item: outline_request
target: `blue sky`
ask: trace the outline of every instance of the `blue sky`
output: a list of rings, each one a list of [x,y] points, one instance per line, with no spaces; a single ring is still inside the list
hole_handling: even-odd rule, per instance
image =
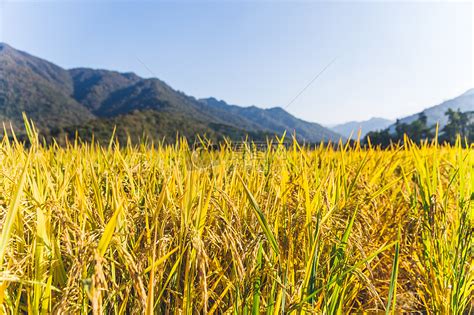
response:
[[[199,98],[211,96],[242,106],[255,105],[263,107],[286,106],[332,59],[336,61],[286,109],[300,118],[325,124],[366,119],[375,116],[394,118],[413,113],[460,94],[474,86],[473,4],[469,2],[410,2],[376,1],[366,2],[348,1],[344,2],[196,1],[163,2],[155,1],[22,1],[0,0],[0,41],[68,68],[81,66],[134,72],[145,77],[157,76],[175,88]]]

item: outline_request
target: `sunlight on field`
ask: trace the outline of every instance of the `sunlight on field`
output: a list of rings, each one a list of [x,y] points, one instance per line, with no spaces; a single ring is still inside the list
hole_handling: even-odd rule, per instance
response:
[[[474,281],[473,244],[474,174],[474,150],[462,146],[440,147],[435,143],[418,146],[412,144],[383,150],[352,145],[320,146],[312,149],[293,144],[286,146],[277,140],[263,151],[248,143],[237,147],[225,143],[218,148],[194,150],[183,140],[172,146],[106,146],[72,143],[66,147],[44,147],[36,140],[35,131],[28,127],[31,144],[28,148],[5,137],[0,144],[0,263],[0,306],[5,313],[111,313],[195,313],[272,314],[310,312],[331,314],[361,311],[375,312],[420,311],[443,314],[459,314],[472,312]]]

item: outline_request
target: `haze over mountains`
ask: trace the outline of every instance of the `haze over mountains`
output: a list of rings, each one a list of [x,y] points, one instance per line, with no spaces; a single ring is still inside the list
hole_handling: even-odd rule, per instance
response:
[[[422,111],[427,117],[427,125],[432,126],[439,122],[440,129],[445,126],[448,121],[448,119],[445,114],[448,109],[458,110],[458,109],[462,112],[469,112],[474,111],[474,87],[459,96],[449,100],[445,101],[438,105],[427,108]],[[404,123],[408,124],[418,119],[420,112],[412,115],[399,119],[399,123]],[[390,131],[393,132],[395,131],[395,124],[390,126]]]
[[[374,117],[370,119],[365,121],[352,121],[345,123],[336,125],[331,127],[332,130],[342,135],[347,138],[351,137],[351,139],[357,138],[359,130],[361,131],[361,138],[363,138],[368,132],[373,131],[381,130],[386,128],[395,122],[384,118]]]
[[[462,112],[470,112],[474,111],[474,89],[470,89],[459,96],[441,103],[441,104],[426,108],[422,111],[427,117],[427,126],[433,126],[439,123],[440,130],[445,126],[448,121],[448,118],[445,113],[448,109],[457,110],[459,109]],[[364,137],[369,131],[379,131],[388,128],[391,133],[395,133],[395,121],[382,118],[372,118],[368,120],[359,122],[355,121],[349,122],[331,127],[331,129],[347,138],[352,134],[352,139],[356,138],[359,128],[361,131],[361,137]],[[420,112],[397,120],[401,124],[408,124],[418,119]]]
[[[113,71],[82,68],[67,70],[44,60],[15,49],[6,44],[0,43],[0,121],[12,123],[18,131],[22,125],[22,112],[26,113],[44,134],[55,137],[70,136],[77,130],[82,139],[88,140],[94,133],[95,138],[106,139],[112,134],[112,130],[117,126],[117,136],[125,138],[128,133],[132,139],[137,139],[145,134],[155,140],[165,138],[174,140],[177,133],[193,140],[196,134],[205,135],[210,139],[215,140],[227,137],[236,140],[244,139],[247,135],[254,140],[264,140],[269,136],[295,131],[298,138],[307,142],[336,141],[340,139],[340,135],[318,124],[304,121],[293,116],[281,108],[261,109],[257,107],[239,107],[211,98],[199,100],[175,90],[159,79],[144,79],[132,73],[121,73]]]
[[[426,108],[421,112],[405,117],[398,119],[398,124],[409,124],[419,118],[420,113],[424,113],[427,118],[427,125],[431,127],[439,123],[440,130],[445,126],[448,121],[448,117],[446,115],[447,110],[451,109],[455,111],[459,110],[462,112],[474,112],[474,88],[467,91],[459,96],[441,103],[441,104]],[[395,121],[382,118],[372,118],[368,120],[359,122],[354,121],[332,126],[331,129],[345,137],[348,138],[352,135],[352,139],[357,138],[358,131],[361,130],[361,137],[372,131],[379,131],[388,128],[390,133],[395,133]]]

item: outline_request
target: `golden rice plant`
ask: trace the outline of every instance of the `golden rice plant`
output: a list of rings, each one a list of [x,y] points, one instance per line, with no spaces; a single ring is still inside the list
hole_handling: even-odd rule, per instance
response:
[[[467,314],[473,312],[474,268],[473,250],[474,200],[474,149],[459,141],[453,146],[424,142],[419,146],[406,139],[405,145],[385,149],[348,143],[311,147],[285,141],[285,136],[271,140],[263,150],[249,141],[237,147],[228,140],[215,148],[202,139],[198,150],[181,138],[172,145],[145,144],[121,146],[112,140],[108,146],[76,140],[63,146],[41,144],[33,124],[26,122],[29,144],[22,143],[6,130],[0,144],[0,308],[2,313],[149,314],[299,314],[303,313],[334,314],[361,312],[420,312],[444,314]]]

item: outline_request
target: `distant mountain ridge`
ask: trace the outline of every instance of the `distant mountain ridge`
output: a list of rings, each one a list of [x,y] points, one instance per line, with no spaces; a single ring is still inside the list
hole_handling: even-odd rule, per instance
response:
[[[332,130],[348,138],[352,136],[352,139],[355,139],[358,135],[359,129],[361,132],[361,137],[364,137],[368,132],[381,130],[386,128],[395,122],[384,118],[374,117],[370,119],[365,121],[352,121],[341,124],[336,125],[331,127]]]
[[[474,111],[474,88],[467,91],[459,96],[443,102],[437,105],[427,108],[422,111],[427,117],[427,123],[429,126],[436,125],[438,122],[441,130],[444,127],[448,121],[448,118],[445,114],[448,109],[457,110],[459,109],[462,112],[469,112]],[[408,124],[418,119],[420,113],[417,113],[400,119],[397,121],[401,124],[404,123]],[[395,124],[392,124],[389,129],[391,133],[395,132]]]
[[[247,135],[254,139],[263,140],[269,135],[282,134],[285,130],[291,133],[295,131],[298,138],[307,142],[338,141],[340,135],[318,124],[304,121],[293,116],[280,108],[262,109],[255,107],[239,107],[211,98],[200,100],[177,91],[158,78],[144,79],[133,73],[120,73],[115,71],[78,68],[67,70],[47,61],[15,49],[6,44],[0,43],[0,122],[12,122],[20,131],[22,124],[22,111],[26,113],[44,133],[55,137],[71,134],[78,130],[81,137],[88,138],[92,133],[106,137],[112,133],[113,127],[117,125],[117,134],[141,136],[145,133],[155,139],[174,137],[178,133],[191,139],[197,134],[205,134],[214,140],[228,137],[239,140]]]
[[[224,110],[231,114],[229,117],[238,117],[245,121],[251,122],[246,128],[252,128],[252,126],[259,126],[265,130],[275,131],[281,135],[285,130],[289,132],[296,131],[298,136],[310,142],[320,142],[322,139],[336,141],[340,138],[339,134],[328,129],[318,124],[305,121],[293,116],[280,107],[276,107],[265,109],[261,109],[255,106],[246,107],[242,107],[235,105],[230,105],[223,101],[220,101],[214,98],[208,98],[206,99],[200,99],[201,102],[216,110]]]
[[[71,97],[73,90],[73,81],[68,71],[48,62],[12,48],[5,44],[0,44],[0,119],[5,122],[10,121],[15,125],[22,124],[22,112],[28,113],[29,117],[35,120],[39,128],[45,129],[83,123],[95,117],[84,106]]]

